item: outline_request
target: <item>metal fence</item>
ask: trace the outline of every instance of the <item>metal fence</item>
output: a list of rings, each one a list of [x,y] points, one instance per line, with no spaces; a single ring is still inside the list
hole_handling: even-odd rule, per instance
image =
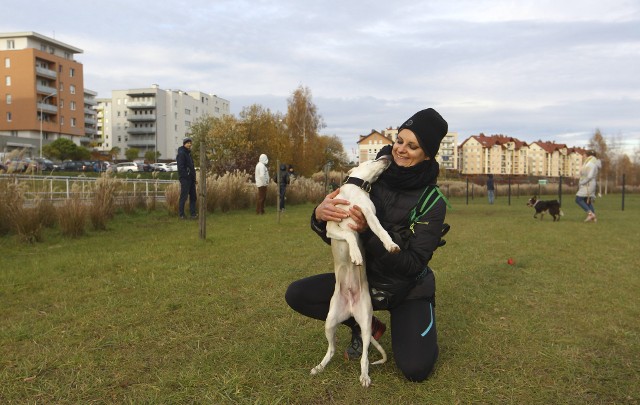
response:
[[[100,177],[68,176],[54,176],[11,174],[0,174],[0,182],[11,182],[22,186],[26,203],[41,198],[57,201],[65,200],[72,196],[87,200],[92,199],[95,188],[95,183]],[[120,196],[132,196],[148,198],[153,198],[157,201],[164,201],[167,187],[173,184],[177,184],[178,180],[143,179],[118,178],[114,179],[122,184],[119,192]]]

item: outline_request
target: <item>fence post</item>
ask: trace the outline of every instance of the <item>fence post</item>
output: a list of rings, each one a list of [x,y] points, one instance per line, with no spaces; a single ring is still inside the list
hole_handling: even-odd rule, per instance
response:
[[[559,182],[558,195],[560,206],[562,206],[562,181],[563,177],[562,174],[559,178]]]
[[[625,205],[625,182],[626,176],[624,173],[622,176],[622,211],[624,211]]]
[[[466,205],[470,204],[469,203],[469,179],[467,176],[466,183]]]
[[[510,207],[511,203],[511,178],[509,174],[508,179],[508,204]]]
[[[206,214],[207,210],[206,175],[207,169],[206,146],[206,137],[201,135],[200,140],[200,180],[200,192],[199,219],[199,238],[206,241]]]

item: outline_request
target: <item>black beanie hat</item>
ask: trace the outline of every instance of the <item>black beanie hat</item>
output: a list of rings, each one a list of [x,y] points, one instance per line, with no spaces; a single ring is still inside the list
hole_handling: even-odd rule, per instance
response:
[[[192,142],[192,138],[188,137],[184,137],[182,143],[183,143],[183,147],[186,143],[191,142]]]
[[[409,129],[414,133],[421,147],[429,157],[433,158],[437,155],[441,141],[446,135],[448,131],[448,124],[436,110],[429,108],[420,111],[416,113],[399,127],[398,132],[404,129]]]

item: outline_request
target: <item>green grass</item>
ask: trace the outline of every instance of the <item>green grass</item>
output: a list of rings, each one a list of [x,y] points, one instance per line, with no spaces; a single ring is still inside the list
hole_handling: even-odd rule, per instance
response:
[[[424,383],[407,383],[395,366],[388,331],[381,341],[391,358],[385,365],[370,367],[373,386],[365,390],[358,382],[359,362],[344,362],[338,354],[320,376],[308,375],[327,350],[322,323],[295,314],[282,299],[289,281],[332,269],[330,250],[307,227],[312,206],[289,206],[278,224],[274,213],[260,218],[249,210],[208,216],[207,241],[198,239],[197,221],[179,221],[162,211],[117,216],[103,232],[91,231],[81,239],[65,239],[56,230],[46,230],[44,243],[22,244],[14,237],[0,238],[0,403],[202,403],[311,404],[428,403],[597,404],[640,402],[640,303],[640,267],[636,252],[640,243],[640,195],[629,196],[622,212],[619,194],[597,200],[598,224],[582,223],[584,215],[569,196],[564,196],[564,216],[560,222],[532,220],[533,210],[525,206],[525,198],[499,198],[493,207],[483,198],[451,200],[455,208],[446,217],[452,227],[445,246],[437,251],[430,265],[436,271],[440,357],[433,375]],[[349,333],[344,327],[337,333],[340,347],[348,343]],[[377,314],[388,322],[387,312]]]

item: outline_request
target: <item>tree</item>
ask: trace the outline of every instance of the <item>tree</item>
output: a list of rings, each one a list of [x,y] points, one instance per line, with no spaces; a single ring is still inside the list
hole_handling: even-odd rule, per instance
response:
[[[110,149],[109,154],[112,158],[112,160],[116,160],[119,155],[121,151],[122,150],[118,147],[116,146]]]
[[[288,100],[288,107],[285,122],[290,136],[293,152],[294,150],[293,162],[297,172],[307,176],[313,173],[316,169],[324,164],[323,159],[324,152],[318,143],[318,131],[325,126],[323,121],[311,99],[311,93],[310,89],[301,86],[296,89]]]
[[[161,154],[159,151],[148,150],[144,153],[144,157],[145,161],[150,162],[156,162],[158,158],[159,158]]]
[[[139,156],[139,149],[137,148],[128,148],[125,152],[125,158],[126,156],[127,160],[132,161],[138,158]]]
[[[600,131],[601,130],[597,128],[593,136],[590,140],[588,145],[589,149],[596,151],[598,159],[600,159],[602,165],[602,169],[599,175],[600,178],[604,178],[605,188],[605,194],[607,193],[609,173],[611,169],[611,158],[608,149],[607,143]],[[602,186],[602,181],[598,180],[601,188]]]
[[[90,152],[88,149],[79,146],[69,139],[65,138],[59,138],[43,147],[43,155],[48,158],[61,161],[68,160],[79,160],[86,159],[90,156]]]
[[[220,118],[205,116],[195,121],[191,127],[191,134],[194,139],[194,144],[192,154],[195,163],[199,166],[199,159],[201,143],[201,139],[206,138],[207,149],[206,154],[211,172],[221,174],[238,170],[242,171],[253,172],[258,157],[254,155],[254,148],[247,135],[247,130],[245,125],[232,116],[224,116]]]

